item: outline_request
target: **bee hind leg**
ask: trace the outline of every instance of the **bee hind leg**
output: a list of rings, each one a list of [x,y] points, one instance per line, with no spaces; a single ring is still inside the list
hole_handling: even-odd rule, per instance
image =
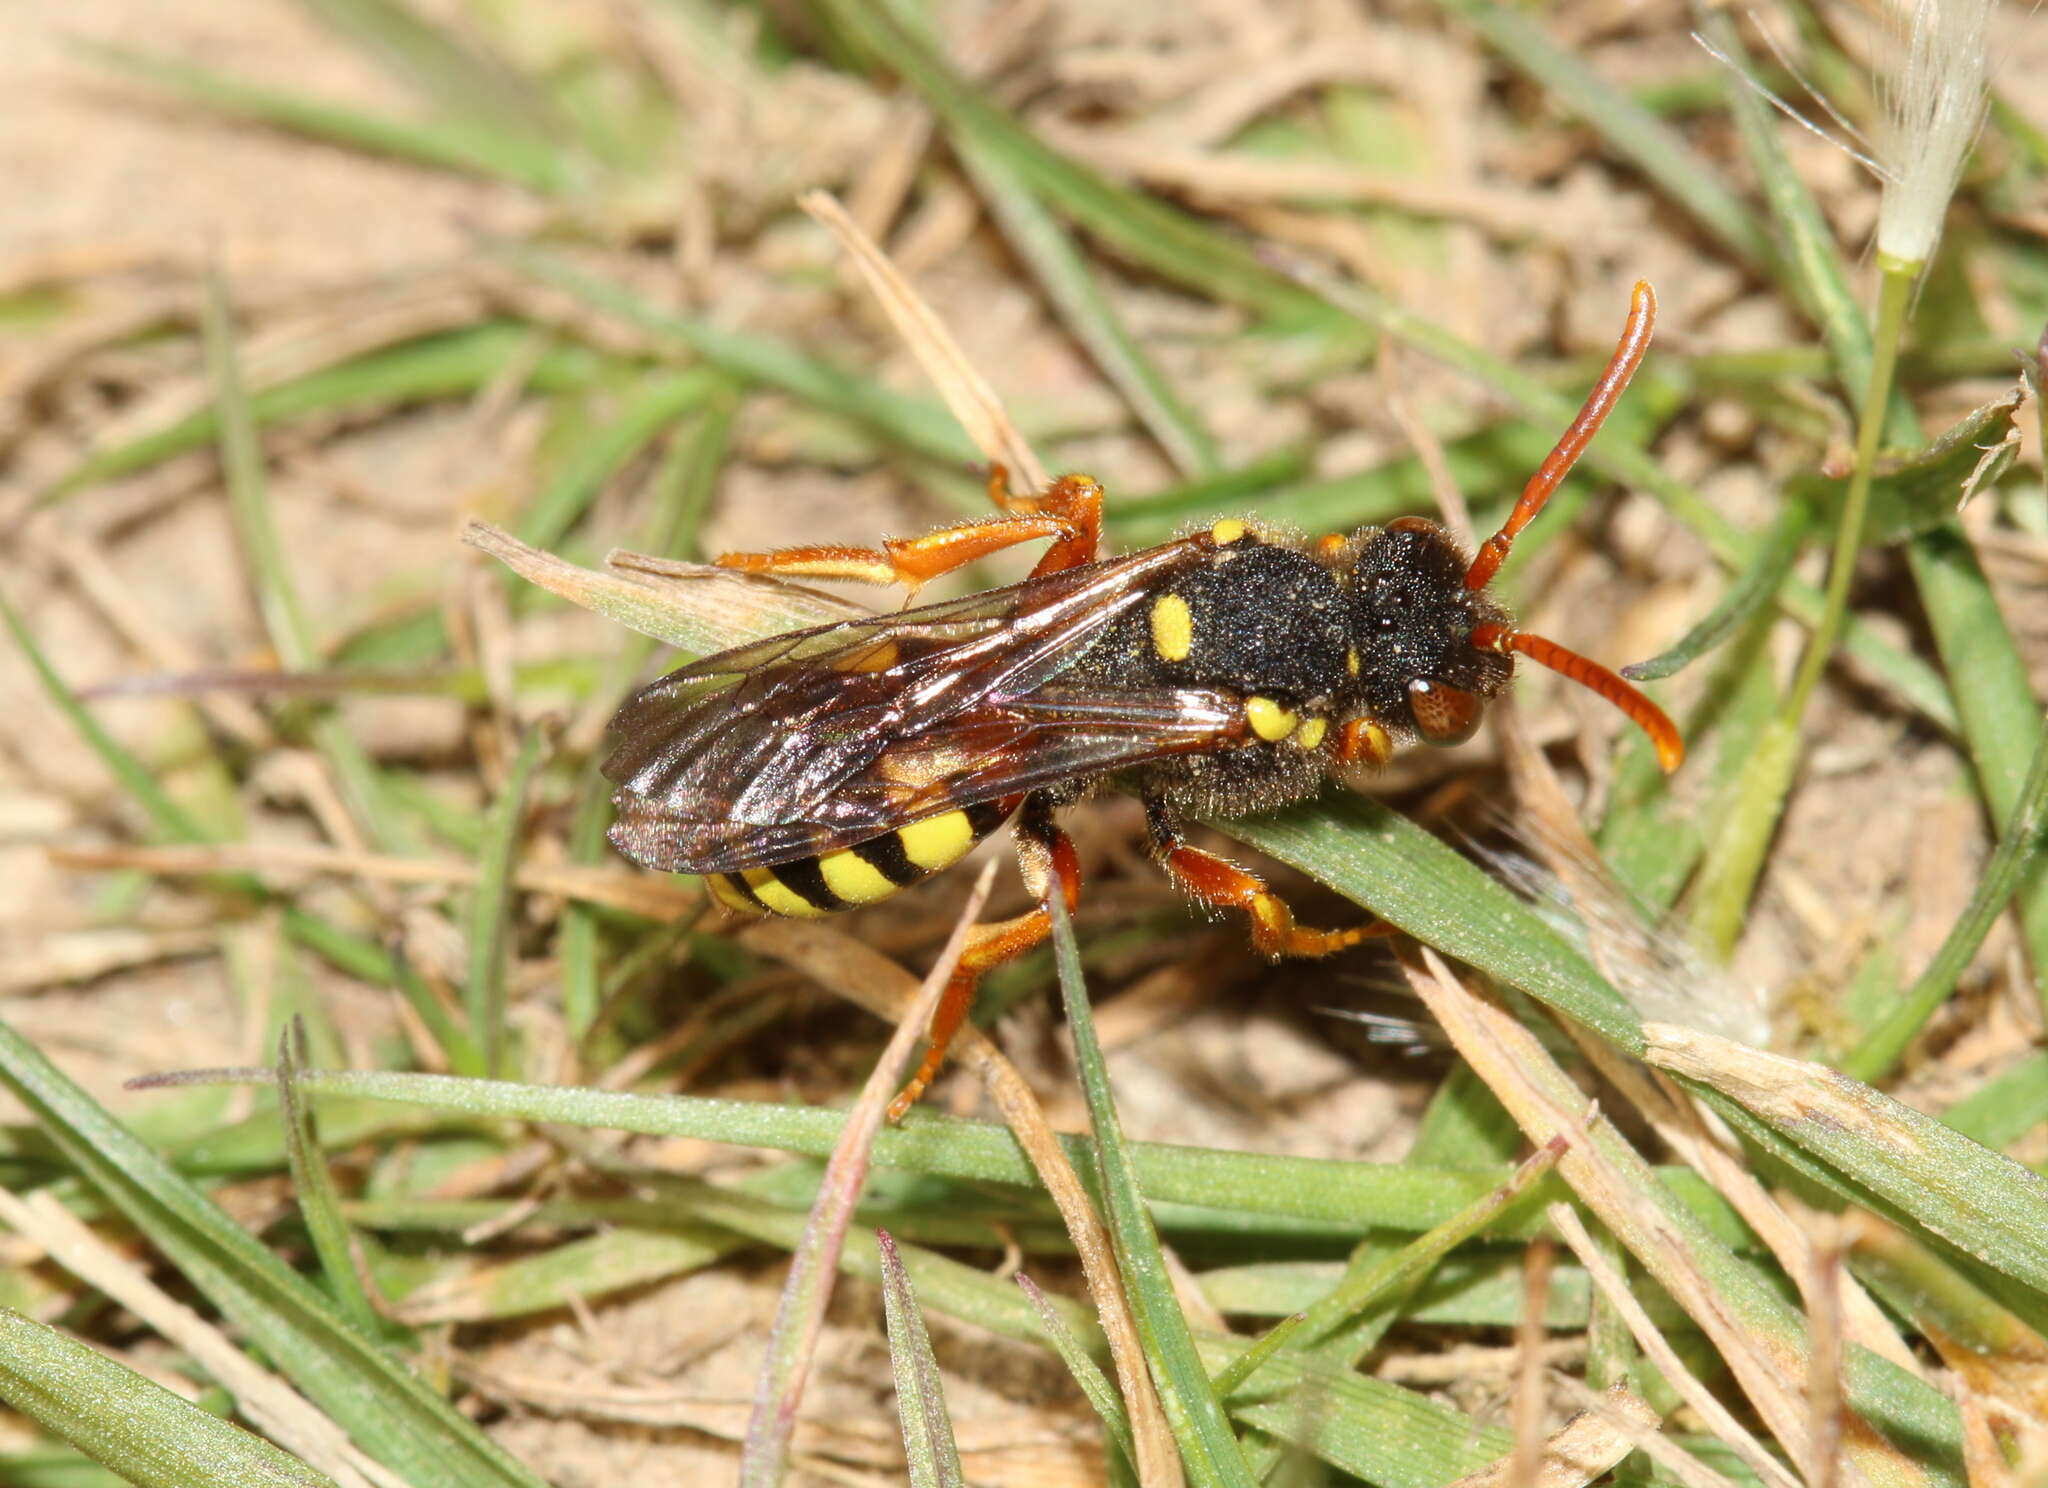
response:
[[[1057,889],[1071,913],[1078,903],[1080,877],[1077,858],[1069,838],[1052,820],[1050,807],[1037,797],[1028,800],[1014,829],[1020,867],[1027,886],[1041,901],[1041,907],[1018,917],[976,927],[941,997],[929,1027],[927,1051],[917,1071],[893,1099],[886,1114],[888,1122],[899,1122],[938,1074],[952,1041],[965,1021],[981,978],[989,971],[1028,952],[1048,938],[1052,922],[1046,905]]]
[[[1152,851],[1184,894],[1207,906],[1244,911],[1249,917],[1254,948],[1266,956],[1310,958],[1325,956],[1372,939],[1399,933],[1396,927],[1379,920],[1340,930],[1324,930],[1298,925],[1290,907],[1257,875],[1217,855],[1186,844],[1163,801],[1148,799],[1145,804]]]
[[[718,566],[776,576],[839,579],[882,585],[902,584],[913,593],[926,582],[1005,548],[1041,539],[1051,539],[1051,546],[1034,570],[1034,578],[1094,560],[1100,539],[1102,492],[1094,481],[1084,476],[1062,476],[1036,498],[1011,498],[1005,492],[1002,466],[991,475],[990,495],[1005,515],[946,526],[914,538],[885,539],[880,548],[828,545],[794,547],[759,553],[724,553],[715,560]]]

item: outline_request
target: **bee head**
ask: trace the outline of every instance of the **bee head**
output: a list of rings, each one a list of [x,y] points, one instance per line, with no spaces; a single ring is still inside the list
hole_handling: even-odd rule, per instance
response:
[[[1357,659],[1357,684],[1367,710],[1394,730],[1436,745],[1461,744],[1477,729],[1487,701],[1499,693],[1513,674],[1508,655],[1473,644],[1473,632],[1481,625],[1506,626],[1507,612],[1483,589],[1467,588],[1468,559],[1438,525],[1420,517],[1405,517],[1364,536],[1351,572],[1350,642]]]

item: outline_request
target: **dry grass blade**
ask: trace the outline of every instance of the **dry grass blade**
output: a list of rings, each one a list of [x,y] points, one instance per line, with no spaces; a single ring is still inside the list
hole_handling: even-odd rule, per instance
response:
[[[402,1479],[358,1451],[341,1428],[282,1379],[259,1366],[217,1327],[155,1285],[140,1266],[117,1253],[46,1190],[21,1198],[0,1186],[0,1218],[16,1234],[33,1241],[67,1271],[135,1315],[227,1389],[248,1421],[346,1488],[407,1488]]]
[[[1582,1410],[1605,1421],[1610,1427],[1672,1476],[1684,1488],[1734,1488],[1733,1482],[1664,1435],[1654,1416],[1647,1423],[1611,1406],[1609,1395],[1596,1391],[1577,1378],[1559,1376],[1554,1383],[1569,1397],[1577,1400]]]
[[[830,230],[853,258],[893,324],[915,356],[952,414],[986,457],[1024,480],[1031,495],[1045,489],[1049,475],[1007,414],[998,398],[946,329],[942,321],[831,194],[813,190],[800,199],[804,210]]]
[[[1563,1132],[1571,1143],[1558,1168],[1572,1189],[1708,1334],[1768,1428],[1795,1461],[1808,1461],[1811,1423],[1808,1412],[1808,1345],[1795,1317],[1676,1210],[1665,1207],[1659,1179],[1605,1118],[1585,1112],[1583,1097],[1534,1036],[1493,999],[1462,984],[1433,951],[1424,947],[1420,964],[1404,959],[1408,979],[1444,1030],[1533,1141],[1548,1141]],[[1853,1430],[1843,1482],[1866,1483],[1869,1473],[1888,1480],[1913,1481],[1922,1471],[1877,1431]]]
[[[1548,1438],[1539,1442],[1526,1467],[1520,1461],[1521,1447],[1487,1467],[1458,1479],[1445,1488],[1583,1488],[1615,1466],[1635,1448],[1642,1433],[1654,1433],[1660,1421],[1652,1407],[1619,1385],[1600,1397],[1604,1410],[1581,1410]]]
[[[1586,1269],[1594,1284],[1624,1318],[1640,1345],[1677,1392],[1723,1442],[1771,1488],[1801,1488],[1797,1480],[1688,1369],[1630,1291],[1626,1281],[1599,1250],[1576,1213],[1568,1204],[1554,1204],[1547,1210],[1552,1223]]]
[[[1684,956],[1660,959],[1663,942],[1639,922],[1637,910],[1607,870],[1596,846],[1587,836],[1557,774],[1511,703],[1499,711],[1525,834],[1563,888],[1585,933],[1587,948],[1599,970],[1630,992],[1640,1012],[1675,1004],[1692,1021],[1711,1016],[1730,1031],[1751,1029],[1758,1040],[1768,1033],[1745,991]],[[1803,1283],[1814,1273],[1812,1240],[1750,1172],[1723,1126],[1671,1080],[1618,1055],[1609,1045],[1565,1025],[1587,1060],[1630,1101],[1678,1156],[1707,1178],[1731,1203],[1772,1252],[1787,1274]],[[1920,1364],[1875,1301],[1846,1269],[1835,1267],[1829,1277],[1838,1295],[1826,1309],[1842,1320],[1851,1339],[1905,1369],[1920,1374]]]
[[[1050,1196],[1076,1249],[1130,1419],[1142,1488],[1175,1488],[1182,1481],[1178,1450],[1151,1376],[1108,1232],[1028,1083],[987,1037],[968,1022],[955,1039],[951,1056],[980,1079]],[[890,1021],[899,1020],[913,988],[908,974],[891,961],[840,932],[812,922],[789,920],[761,922],[738,935],[741,944],[800,969],[830,990]]]
[[[982,872],[942,952],[905,1009],[892,1036],[853,1105],[824,1173],[800,1243],[794,1252],[759,1379],[740,1470],[743,1488],[770,1488],[782,1478],[802,1393],[838,1272],[838,1257],[870,1165],[872,1143],[912,1055],[960,958],[993,883],[995,864],[991,862]]]

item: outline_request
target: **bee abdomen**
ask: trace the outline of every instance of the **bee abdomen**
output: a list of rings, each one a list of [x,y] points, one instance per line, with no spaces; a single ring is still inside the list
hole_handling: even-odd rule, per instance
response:
[[[1001,827],[1019,804],[1014,798],[962,807],[929,816],[858,844],[799,860],[706,876],[706,884],[714,898],[726,908],[745,914],[812,918],[879,901],[955,863],[981,841]]]

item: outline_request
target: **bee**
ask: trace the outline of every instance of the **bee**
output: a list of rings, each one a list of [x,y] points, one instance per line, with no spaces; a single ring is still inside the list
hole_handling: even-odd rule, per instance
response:
[[[1037,539],[1051,544],[1025,581],[972,596],[798,630],[698,660],[648,685],[620,708],[604,773],[617,784],[611,842],[647,868],[700,875],[719,904],[743,914],[814,917],[877,902],[951,865],[1010,822],[1023,876],[1040,907],[975,930],[934,1014],[925,1061],[890,1109],[899,1118],[936,1073],[982,975],[1048,936],[1052,893],[1075,906],[1080,873],[1056,811],[1105,786],[1133,791],[1145,805],[1150,851],[1184,892],[1205,906],[1247,914],[1254,947],[1272,957],[1321,957],[1386,931],[1379,923],[1330,931],[1304,926],[1258,875],[1184,840],[1184,820],[1259,811],[1313,796],[1332,772],[1383,765],[1404,744],[1455,745],[1469,739],[1523,655],[1599,693],[1647,733],[1668,772],[1684,755],[1678,730],[1656,705],[1609,669],[1516,626],[1489,586],[1516,539],[1572,468],[1642,361],[1654,325],[1655,295],[1638,282],[1620,341],[1578,416],[1523,491],[1504,524],[1469,558],[1439,525],[1420,516],[1303,541],[1234,517],[1125,557],[1098,558],[1104,490],[1088,475],[1063,475],[1036,497],[1012,498],[999,468],[989,484],[999,515],[868,548],[824,546],[721,556],[720,565],[759,574],[918,585],[990,553]]]

